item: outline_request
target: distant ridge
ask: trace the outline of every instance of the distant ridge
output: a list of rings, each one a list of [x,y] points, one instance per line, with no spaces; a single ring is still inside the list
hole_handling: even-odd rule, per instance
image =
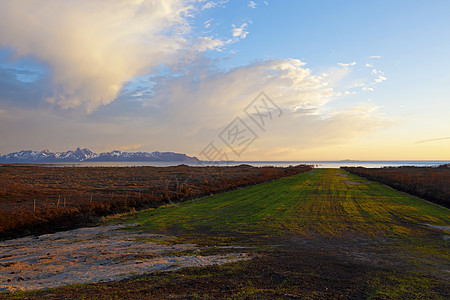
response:
[[[187,162],[199,161],[198,157],[192,157],[185,154],[170,152],[124,152],[117,150],[109,152],[95,153],[88,149],[81,149],[78,147],[75,151],[70,150],[65,152],[51,152],[47,150],[40,151],[24,150],[0,156],[0,163],[47,163],[70,162],[136,162],[149,161],[172,162],[176,161]]]

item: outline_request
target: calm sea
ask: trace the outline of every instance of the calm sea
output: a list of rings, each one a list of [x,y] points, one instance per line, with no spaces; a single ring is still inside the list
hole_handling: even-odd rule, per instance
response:
[[[62,164],[61,163],[51,164],[47,164],[44,166],[75,167],[92,167],[96,166],[105,167],[119,167],[142,166],[150,166],[161,167],[176,166],[182,164],[193,166],[234,166],[244,164],[252,165],[256,167],[267,166],[271,166],[286,167],[292,165],[306,164],[321,168],[339,168],[342,166],[360,166],[370,168],[407,166],[437,166],[450,163],[450,161],[240,161],[218,162],[207,162],[201,161],[203,162],[82,162]]]

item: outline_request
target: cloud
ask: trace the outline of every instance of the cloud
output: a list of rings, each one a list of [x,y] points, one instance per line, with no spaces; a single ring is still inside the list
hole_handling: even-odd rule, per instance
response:
[[[374,80],[377,84],[378,83],[388,80],[387,79],[385,76],[381,75],[380,75]]]
[[[329,72],[332,80],[331,82],[335,84],[338,96],[353,95],[362,92],[370,92],[375,90],[377,84],[387,80],[384,72],[378,69],[376,69],[374,64],[363,62],[353,62],[349,63],[337,63],[344,68],[331,68]],[[358,64],[366,67],[362,68],[349,68],[349,66],[353,66]]]
[[[34,71],[28,71],[12,68],[2,68],[0,65],[0,100],[4,103],[10,106],[31,106],[36,107],[41,99],[42,101],[51,91],[46,88],[48,85],[48,78]]]
[[[303,138],[295,141],[292,145],[296,145],[297,149],[305,149],[328,145],[333,145],[347,142],[368,134],[375,130],[390,125],[377,114],[379,107],[368,104],[361,104],[354,107],[344,110],[326,114],[304,116],[296,120],[298,124],[297,134]]]
[[[224,5],[225,4],[229,2],[229,0],[220,0],[218,1],[209,1],[202,6],[201,10],[209,9],[217,7],[223,7]]]
[[[232,42],[232,40],[223,41],[219,39],[215,39],[211,37],[198,37],[193,45],[194,49],[195,49],[200,52],[203,52],[207,50],[214,50],[221,51],[223,46]]]
[[[143,145],[141,144],[133,144],[131,145],[120,145],[115,147],[109,148],[111,149],[125,151],[135,151],[141,148],[142,148]]]
[[[438,138],[430,139],[422,140],[415,142],[415,144],[419,144],[424,143],[433,142],[445,140],[450,140],[450,137],[440,137],[442,138]]]
[[[340,66],[345,67],[353,66],[356,65],[356,62],[347,63],[343,63],[340,62],[336,63]]]
[[[382,57],[380,56],[369,56],[370,59],[379,59]]]
[[[88,115],[74,111],[60,111],[56,114],[50,110],[43,109],[0,107],[0,136],[7,137],[2,145],[2,151],[9,152],[31,147],[38,149],[50,148],[60,151],[78,147],[88,147],[95,151],[104,151],[124,145],[134,145],[143,151],[180,151],[196,156],[210,141],[218,141],[218,135],[235,117],[240,117],[254,129],[260,137],[241,158],[256,159],[263,157],[269,159],[292,159],[298,152],[284,158],[278,157],[280,145],[286,148],[301,150],[344,143],[357,138],[385,125],[373,106],[365,105],[336,111],[328,107],[328,103],[337,97],[328,76],[314,75],[299,59],[281,59],[260,61],[228,70],[219,70],[214,60],[197,60],[176,75],[142,76],[137,83],[131,83],[121,91],[116,101]],[[283,111],[283,116],[268,124],[267,131],[263,133],[246,116],[244,109],[263,90]],[[217,144],[225,150],[226,145]],[[271,158],[265,152],[274,154]]]
[[[362,87],[363,87],[367,84],[362,82],[358,82],[356,83],[355,83],[349,86],[349,88]]]
[[[242,39],[246,38],[248,31],[246,31],[246,29],[248,25],[247,23],[243,23],[240,27],[235,27],[237,26],[233,25],[232,32],[233,37],[237,38],[241,38]]]
[[[250,1],[249,0],[248,7],[255,9],[257,5],[254,1]]]
[[[263,90],[283,111],[283,116],[279,122],[275,121],[261,139],[253,146],[263,149],[259,151],[250,149],[255,156],[264,154],[265,150],[275,150],[281,145],[291,145],[300,149],[310,148],[344,142],[366,134],[386,125],[380,116],[376,113],[377,107],[370,105],[363,105],[340,111],[328,111],[327,104],[337,96],[326,77],[315,75],[299,59],[281,59],[277,60],[261,61],[227,71],[220,71],[208,68],[208,64],[192,69],[184,76],[152,78],[155,82],[155,96],[146,104],[158,107],[158,117],[172,120],[169,124],[157,125],[159,131],[169,133],[177,141],[189,139],[187,143],[196,142],[192,152],[198,151],[210,141],[215,139],[222,129],[237,117],[245,118],[244,108]]]
[[[203,23],[205,28],[207,29],[211,26],[211,22],[215,19],[212,18],[207,20]]]
[[[374,88],[370,87],[363,87],[362,90],[365,91],[374,91]]]
[[[56,151],[65,151],[68,149],[76,149],[76,147],[89,148],[96,151],[109,151],[121,144],[128,145],[139,144],[142,140],[136,141],[134,137],[129,134],[133,126],[120,118],[106,122],[99,120],[95,120],[91,115],[71,113],[66,113],[58,115],[46,109],[34,109],[27,107],[18,109],[13,107],[4,109],[9,117],[7,118],[0,117],[0,134],[4,139],[1,149],[2,153],[7,153],[24,149],[31,149],[35,150],[52,149]]]
[[[176,58],[176,54],[188,44],[185,38],[190,29],[188,15],[194,8],[188,1],[178,0],[110,0],[107,4],[103,1],[95,0],[61,1],[57,0],[32,0],[22,1],[6,0],[0,2],[0,47],[9,47],[13,49],[16,57],[32,56],[48,65],[52,90],[46,99],[49,103],[53,103],[65,108],[83,107],[87,111],[91,112],[99,106],[109,104],[115,99],[125,82],[135,76],[143,74],[163,63],[169,63]],[[198,49],[204,50],[218,48],[217,42],[210,41],[207,46],[205,39]]]
[[[262,89],[272,96],[278,99],[278,104],[286,109],[293,110],[299,107],[320,106],[325,103],[334,95],[332,90],[322,78],[311,74],[311,70],[304,68],[304,63],[297,59],[282,59],[256,62],[245,66],[235,68],[228,71],[219,71],[211,68],[208,63],[190,68],[189,72],[182,76],[169,77],[165,76],[152,78],[155,83],[154,88],[154,96],[148,104],[165,108],[170,115],[178,112],[184,115],[196,115],[195,120],[200,123],[195,126],[210,126],[211,123],[216,122],[216,126],[222,126],[241,111]],[[185,98],[189,94],[189,101]],[[178,118],[174,115],[171,119]]]

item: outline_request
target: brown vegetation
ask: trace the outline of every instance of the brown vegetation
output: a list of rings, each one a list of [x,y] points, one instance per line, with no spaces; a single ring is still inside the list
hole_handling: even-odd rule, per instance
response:
[[[179,202],[210,194],[229,190],[303,172],[312,169],[308,166],[300,166],[284,168],[266,167],[253,167],[244,165],[231,167],[191,167],[184,165],[173,167],[53,167],[22,165],[0,165],[0,239],[9,238],[30,234],[50,232],[82,226],[97,220],[100,216],[158,206],[169,203]]]
[[[444,165],[439,167],[396,167],[374,168],[352,167],[344,167],[344,169],[349,172],[368,179],[378,181],[391,187],[420,197],[443,206],[450,208],[450,169],[449,165]]]

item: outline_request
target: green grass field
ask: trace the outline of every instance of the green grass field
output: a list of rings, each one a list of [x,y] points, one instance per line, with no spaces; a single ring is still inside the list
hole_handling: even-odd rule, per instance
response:
[[[227,237],[232,241],[265,237],[277,237],[295,234],[306,237],[321,236],[345,237],[352,236],[422,236],[436,234],[443,234],[441,230],[434,229],[426,224],[450,227],[450,214],[449,210],[418,198],[407,195],[380,184],[372,182],[336,169],[317,169],[312,171],[272,182],[179,204],[172,205],[140,213],[126,221],[130,223],[140,223],[141,229],[195,237],[205,237],[219,241]]]

